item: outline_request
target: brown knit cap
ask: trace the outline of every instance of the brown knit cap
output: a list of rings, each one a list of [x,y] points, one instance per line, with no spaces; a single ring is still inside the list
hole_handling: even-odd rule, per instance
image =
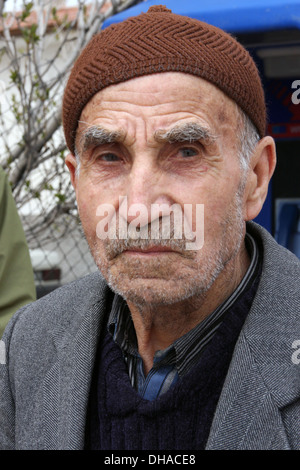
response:
[[[75,135],[82,110],[88,102],[97,92],[110,85],[119,83],[140,76],[169,71],[183,72],[202,77],[215,85],[239,105],[252,121],[261,137],[265,135],[266,114],[264,94],[257,69],[251,57],[244,47],[228,34],[218,28],[203,22],[187,17],[174,14],[164,6],[151,6],[147,12],[110,26],[93,37],[75,63],[66,86],[63,101],[63,124],[67,146],[74,154]]]

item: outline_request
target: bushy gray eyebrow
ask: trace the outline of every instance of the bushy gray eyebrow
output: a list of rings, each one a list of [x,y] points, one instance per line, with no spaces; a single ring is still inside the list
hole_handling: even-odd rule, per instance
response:
[[[111,131],[102,127],[98,126],[90,126],[83,131],[80,137],[79,143],[81,148],[83,152],[87,150],[92,147],[96,147],[96,146],[115,143],[124,141],[125,136],[122,131]]]
[[[211,133],[208,129],[196,123],[186,123],[181,126],[176,126],[168,130],[162,129],[155,131],[154,138],[157,142],[161,143],[168,142],[168,143],[187,142],[191,143],[198,141],[203,141],[208,144],[212,143],[216,140],[216,136]],[[81,134],[79,142],[79,146],[83,152],[87,151],[89,148],[107,144],[119,143],[125,141],[125,133],[120,130],[109,130],[99,126],[88,126]]]
[[[216,141],[216,136],[211,133],[208,129],[202,126],[197,123],[187,123],[181,126],[176,126],[168,130],[157,130],[154,135],[155,140],[159,142],[166,142],[170,143],[183,142],[188,142],[190,143],[198,141],[203,141],[207,143],[212,143]]]

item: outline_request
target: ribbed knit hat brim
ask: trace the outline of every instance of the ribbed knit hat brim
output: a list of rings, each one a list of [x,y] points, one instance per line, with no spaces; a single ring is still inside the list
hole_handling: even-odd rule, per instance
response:
[[[75,139],[78,122],[83,108],[96,93],[104,88],[139,76],[172,71],[188,73],[202,78],[212,83],[238,104],[255,125],[261,138],[265,133],[266,121],[266,112],[264,94],[257,67],[246,49],[231,36],[218,28],[197,20],[174,14],[163,6],[150,7],[147,12],[112,25],[95,36],[85,48],[75,63],[66,86],[63,101],[63,126],[67,145],[71,152],[75,152]]]

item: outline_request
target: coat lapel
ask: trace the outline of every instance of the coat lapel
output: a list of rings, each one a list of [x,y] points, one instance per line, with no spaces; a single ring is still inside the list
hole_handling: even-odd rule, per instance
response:
[[[245,338],[241,336],[233,360],[226,379],[216,412],[207,445],[207,449],[224,450],[235,450],[246,449],[250,450],[269,449],[290,449],[279,411],[270,392],[264,383]]]
[[[68,333],[56,331],[54,336],[58,352],[58,359],[48,372],[43,382],[43,445],[43,449],[57,449],[72,450],[84,448],[86,416],[91,382],[97,346],[106,310],[106,304],[107,296],[102,295],[100,300],[89,305],[82,317],[78,326],[74,321],[74,327],[69,329]],[[73,316],[76,320],[76,310]]]

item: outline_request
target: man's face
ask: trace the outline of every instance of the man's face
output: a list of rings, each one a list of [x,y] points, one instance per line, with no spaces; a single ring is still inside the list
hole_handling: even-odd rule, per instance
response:
[[[141,77],[108,87],[96,94],[85,107],[82,113],[77,133],[76,144],[80,158],[80,170],[74,181],[79,212],[83,228],[95,261],[111,287],[129,301],[139,304],[169,304],[204,294],[229,265],[234,263],[239,253],[245,230],[242,173],[237,154],[239,142],[237,136],[237,109],[234,103],[213,85],[199,78],[186,74],[172,72]],[[183,243],[177,242],[144,240],[129,242],[98,238],[96,231],[101,218],[99,208],[103,203],[113,207],[118,220],[125,220],[128,225],[133,224],[138,214],[135,210],[130,213],[130,207],[147,209],[139,220],[139,227],[150,227],[151,208],[155,204],[179,205],[184,211],[184,204],[192,207],[195,215],[197,204],[204,204],[204,227],[197,227],[194,217],[191,227],[194,231],[204,229],[204,243],[202,249],[186,250]],[[126,198],[126,206],[121,204]]]

